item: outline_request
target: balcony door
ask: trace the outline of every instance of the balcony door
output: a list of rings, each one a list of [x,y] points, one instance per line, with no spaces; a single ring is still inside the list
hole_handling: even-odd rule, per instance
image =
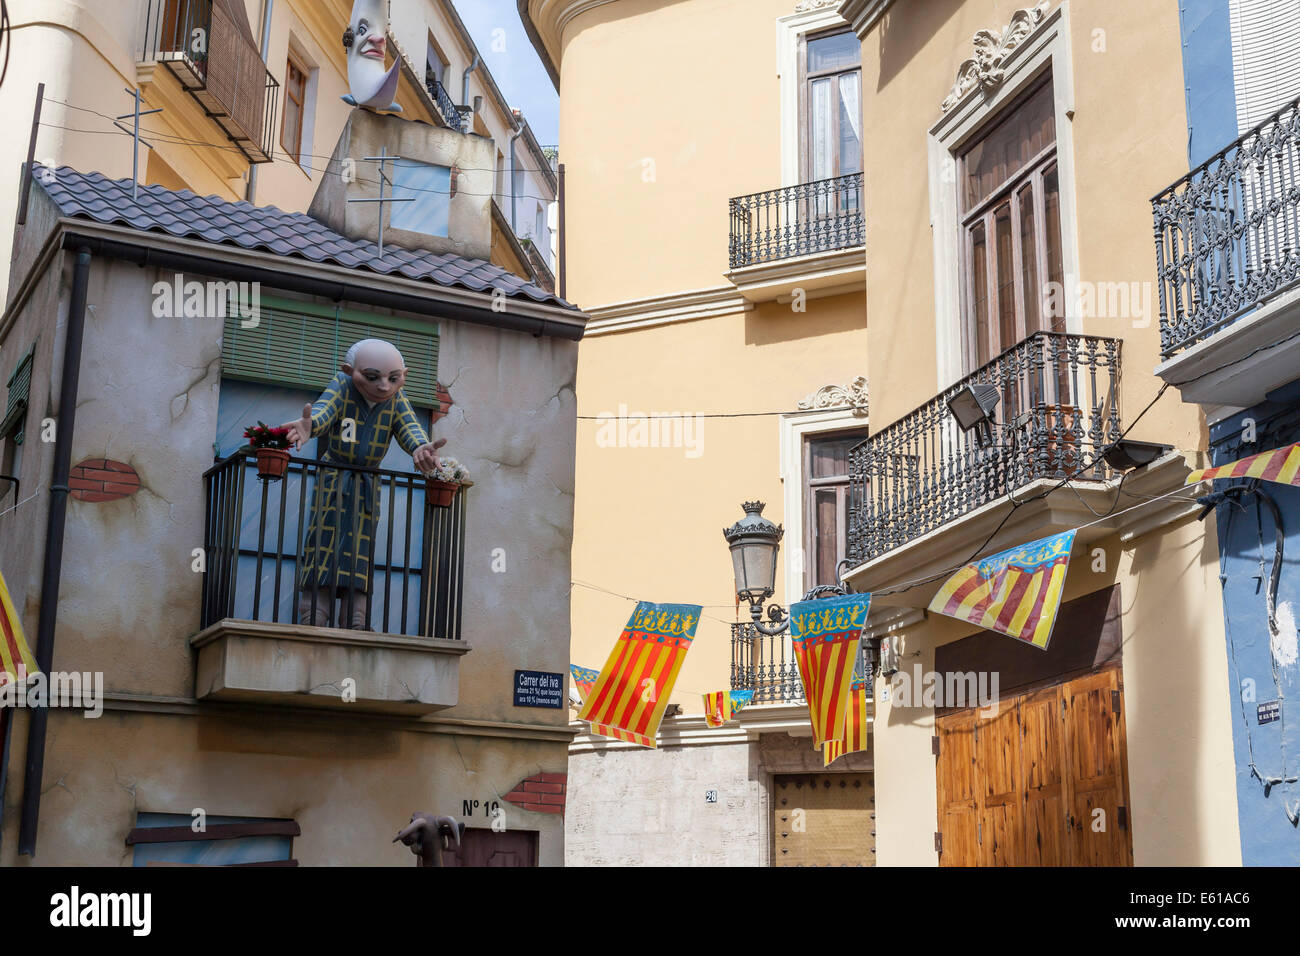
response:
[[[852,431],[805,439],[804,470],[805,590],[820,585],[832,585],[838,583],[837,564],[847,556],[847,521],[849,490],[849,452],[867,436],[864,431]]]
[[[1065,332],[1065,311],[1060,307],[1064,296],[1046,297],[1047,283],[1063,282],[1059,178],[1052,80],[1047,77],[1000,115],[958,156],[959,195],[965,280],[963,302],[967,371],[982,366],[1038,330]]]
[[[851,30],[807,38],[804,45],[801,111],[804,118],[801,146],[804,183],[818,183],[862,172],[861,43]],[[858,212],[859,196],[857,189],[828,183],[812,190],[807,197],[809,217],[826,219]]]

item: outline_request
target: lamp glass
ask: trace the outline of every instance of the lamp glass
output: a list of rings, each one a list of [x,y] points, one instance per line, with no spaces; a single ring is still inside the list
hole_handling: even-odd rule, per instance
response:
[[[772,541],[749,538],[737,542],[731,546],[736,593],[745,600],[762,599],[774,592],[776,561],[779,544]]]

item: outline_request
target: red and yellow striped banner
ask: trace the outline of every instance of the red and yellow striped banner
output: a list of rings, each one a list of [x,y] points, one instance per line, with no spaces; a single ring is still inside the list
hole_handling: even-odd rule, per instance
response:
[[[699,621],[701,606],[639,602],[590,691],[578,716],[589,723],[591,733],[655,748],[658,729],[684,658],[689,649]]]
[[[1220,466],[1193,471],[1186,480],[1187,485],[1222,478],[1255,478],[1283,484],[1300,485],[1300,442],[1285,447],[1255,455]]]
[[[866,624],[870,601],[870,594],[850,594],[831,598],[795,603],[790,610],[792,643],[809,709],[814,749],[820,750],[828,740],[843,740],[850,687],[858,654],[860,637]]]
[[[1068,570],[1069,559],[1077,529],[996,554],[965,566],[945,582],[929,606],[930,611],[959,619],[1023,641],[1046,650],[1055,622]]]
[[[0,573],[0,686],[36,674],[39,670],[33,655],[24,638],[21,621],[10,595],[4,577]]]
[[[849,705],[843,740],[829,740],[823,746],[824,766],[829,766],[842,756],[848,753],[864,751],[868,749],[868,714],[867,683],[865,679],[853,680],[850,688]]]

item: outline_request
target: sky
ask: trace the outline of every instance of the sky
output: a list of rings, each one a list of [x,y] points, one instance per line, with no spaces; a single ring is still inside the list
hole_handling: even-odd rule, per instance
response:
[[[527,37],[518,13],[516,0],[453,0],[456,9],[469,31],[501,90],[512,107],[522,111],[540,144],[545,146],[558,145],[558,95],[536,51]]]

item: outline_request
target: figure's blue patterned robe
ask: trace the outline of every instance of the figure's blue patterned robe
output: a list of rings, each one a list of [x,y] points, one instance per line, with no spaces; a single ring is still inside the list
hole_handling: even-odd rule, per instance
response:
[[[380,509],[380,486],[377,475],[321,467],[317,478],[309,526],[305,535],[301,587],[332,588],[369,591],[374,530]],[[319,459],[378,469],[394,436],[409,455],[429,441],[402,389],[384,403],[369,407],[347,375],[340,370],[312,407],[312,436],[321,438],[318,448]],[[349,419],[355,422],[354,442],[343,441],[343,423]]]

